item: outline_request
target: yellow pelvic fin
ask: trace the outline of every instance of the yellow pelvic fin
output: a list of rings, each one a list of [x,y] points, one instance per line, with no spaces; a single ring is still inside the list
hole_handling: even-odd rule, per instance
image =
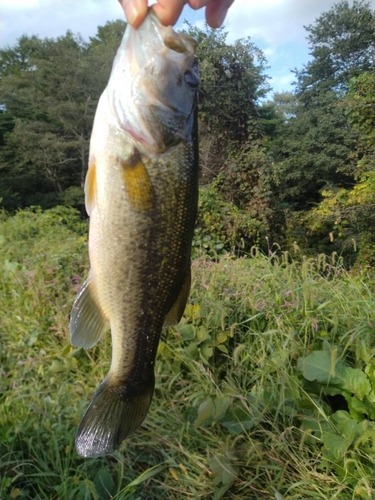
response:
[[[96,166],[95,162],[91,160],[89,166],[86,176],[85,183],[84,191],[85,189],[85,204],[88,215],[92,215],[91,214],[95,204],[96,194]]]
[[[166,316],[164,322],[163,327],[167,327],[172,326],[178,324],[184,312],[189,295],[191,283],[191,271],[190,266],[181,289],[172,307]]]
[[[132,156],[127,161],[120,159],[125,190],[129,202],[134,210],[144,213],[153,211],[155,204],[154,190],[146,168],[142,161],[139,153],[137,149],[135,149]]]

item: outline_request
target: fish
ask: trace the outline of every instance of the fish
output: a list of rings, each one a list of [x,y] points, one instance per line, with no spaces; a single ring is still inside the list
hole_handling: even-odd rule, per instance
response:
[[[110,325],[112,345],[112,357],[109,371],[97,389],[78,427],[75,443],[78,454],[84,457],[104,456],[116,450],[126,437],[135,432],[145,419],[153,396],[155,382],[154,367],[159,340],[163,327],[174,325],[180,321],[188,299],[191,281],[191,249],[198,204],[198,151],[197,108],[199,69],[196,53],[196,40],[162,25],[151,7],[144,21],[137,30],[128,25],[115,58],[108,83],[98,102],[90,141],[89,164],[85,182],[85,206],[90,218],[88,243],[90,270],[74,301],[70,318],[70,341],[73,346],[89,349],[99,342]]]

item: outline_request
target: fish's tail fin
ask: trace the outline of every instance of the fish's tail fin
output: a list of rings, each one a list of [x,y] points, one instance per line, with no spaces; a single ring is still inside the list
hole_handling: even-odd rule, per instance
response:
[[[137,429],[143,422],[147,414],[152,399],[154,388],[154,378],[144,392],[135,396],[129,396],[125,395],[125,387],[114,383],[108,375],[97,390],[79,425],[75,440],[77,452],[82,456],[87,457],[97,457],[106,455],[117,449],[123,440]]]

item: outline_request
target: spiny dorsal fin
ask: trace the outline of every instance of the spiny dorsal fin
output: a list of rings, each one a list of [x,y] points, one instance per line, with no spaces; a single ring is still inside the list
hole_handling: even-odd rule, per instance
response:
[[[71,344],[77,347],[81,347],[88,349],[94,346],[102,337],[107,328],[108,324],[107,320],[95,300],[93,294],[93,288],[91,284],[90,275],[85,281],[77,295],[72,308],[70,322],[70,338]]]
[[[85,191],[85,205],[87,213],[90,216],[94,207],[96,198],[96,164],[94,159],[92,158],[90,161],[88,170],[86,175],[84,191]]]
[[[126,160],[120,159],[125,190],[129,202],[133,209],[142,213],[147,213],[153,211],[155,206],[155,200],[153,187],[149,175],[145,166],[137,149],[135,149],[131,157]]]
[[[182,287],[172,307],[166,316],[164,322],[163,327],[167,327],[175,325],[179,323],[184,312],[189,295],[191,283],[191,269],[189,266],[189,270],[186,276]]]

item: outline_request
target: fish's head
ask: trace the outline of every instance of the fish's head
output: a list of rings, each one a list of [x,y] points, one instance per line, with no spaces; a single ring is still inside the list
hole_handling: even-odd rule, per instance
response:
[[[194,112],[196,107],[199,78],[198,62],[195,53],[196,41],[188,35],[177,33],[170,27],[164,27],[150,8],[147,18],[137,30],[128,26],[114,64],[108,88],[111,109],[117,120],[120,127],[153,151],[162,151],[182,140],[190,140]]]

